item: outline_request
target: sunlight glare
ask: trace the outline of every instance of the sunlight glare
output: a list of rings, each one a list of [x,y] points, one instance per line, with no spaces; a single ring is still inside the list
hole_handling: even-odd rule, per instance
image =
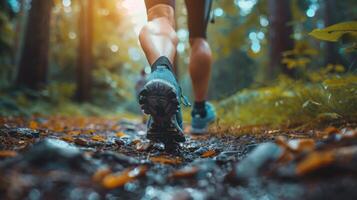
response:
[[[71,0],[62,0],[62,3],[64,7],[70,7],[71,5]]]
[[[118,52],[119,48],[118,45],[113,44],[113,45],[110,46],[111,51],[115,53]]]
[[[245,16],[249,14],[257,2],[257,0],[235,0],[234,3],[239,7],[241,11],[240,14],[243,16]]]

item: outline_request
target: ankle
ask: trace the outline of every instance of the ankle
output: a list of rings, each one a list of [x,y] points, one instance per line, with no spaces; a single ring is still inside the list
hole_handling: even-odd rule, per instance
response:
[[[206,101],[195,101],[193,107],[192,114],[191,112],[192,116],[196,116],[199,115],[201,117],[206,117],[207,113],[205,106],[206,105]]]
[[[165,56],[162,56],[158,58],[151,66],[151,70],[152,72],[156,70],[158,67],[159,66],[164,66],[170,70],[172,73],[173,71],[172,67],[173,68],[172,64],[169,59]]]

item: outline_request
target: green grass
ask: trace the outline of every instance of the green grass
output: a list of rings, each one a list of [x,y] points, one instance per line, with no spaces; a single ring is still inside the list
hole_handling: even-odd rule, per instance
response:
[[[344,76],[334,76],[318,82],[310,83],[299,81],[295,81],[285,78],[282,79],[272,86],[255,89],[248,89],[241,91],[217,104],[219,120],[219,126],[224,127],[259,126],[280,127],[278,126],[291,127],[295,127],[307,124],[320,123],[330,121],[357,121],[357,75],[346,75]]]

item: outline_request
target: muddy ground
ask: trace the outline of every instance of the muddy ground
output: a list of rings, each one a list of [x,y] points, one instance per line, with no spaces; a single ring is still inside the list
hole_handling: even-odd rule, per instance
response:
[[[357,137],[356,124],[345,124],[339,127],[328,127],[301,131],[285,130],[265,130],[258,134],[247,133],[238,135],[210,134],[198,137],[187,134],[187,142],[181,145],[180,153],[175,155],[166,153],[162,144],[153,144],[145,139],[145,126],[138,121],[82,117],[45,117],[19,118],[6,117],[0,119],[0,199],[128,199],[236,199],[357,199]]]

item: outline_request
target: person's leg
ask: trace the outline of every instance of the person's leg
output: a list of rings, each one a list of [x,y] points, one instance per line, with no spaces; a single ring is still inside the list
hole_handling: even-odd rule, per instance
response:
[[[188,24],[190,40],[191,52],[189,66],[189,70],[191,78],[195,101],[193,105],[191,131],[193,133],[205,133],[209,123],[211,123],[215,118],[214,107],[206,102],[209,83],[211,73],[212,59],[212,55],[210,47],[206,40],[206,32],[212,1],[213,0],[194,0],[196,1],[186,0],[186,4],[188,13]]]
[[[139,38],[142,48],[147,58],[150,65],[152,65],[159,57],[164,56],[168,58],[172,64],[173,63],[176,51],[178,40],[175,30],[174,7],[174,1],[170,0],[165,1],[155,0],[146,0],[148,22],[142,29],[140,33]]]
[[[175,150],[178,146],[178,142],[184,142],[185,138],[183,134],[181,108],[180,110],[181,89],[178,84],[172,68],[172,64],[175,56],[178,40],[174,28],[174,0],[145,0],[148,16],[148,24],[144,26],[139,36],[140,42],[152,69],[151,73],[147,78],[147,82],[139,94],[139,103],[144,112],[150,116],[148,123],[147,138],[153,141],[163,142],[167,149]]]
[[[186,4],[188,13],[188,25],[190,41],[191,51],[189,66],[189,70],[191,78],[193,89],[195,101],[194,107],[202,107],[206,101],[209,83],[211,71],[212,60],[212,56],[210,47],[206,40],[206,36],[207,24],[208,24],[212,0],[196,0],[194,1],[186,0]]]
[[[189,70],[192,82],[195,101],[196,103],[206,101],[209,83],[211,71],[212,60],[212,56],[210,47],[205,38],[201,38],[197,37],[197,38],[190,38],[191,52],[189,64]]]

